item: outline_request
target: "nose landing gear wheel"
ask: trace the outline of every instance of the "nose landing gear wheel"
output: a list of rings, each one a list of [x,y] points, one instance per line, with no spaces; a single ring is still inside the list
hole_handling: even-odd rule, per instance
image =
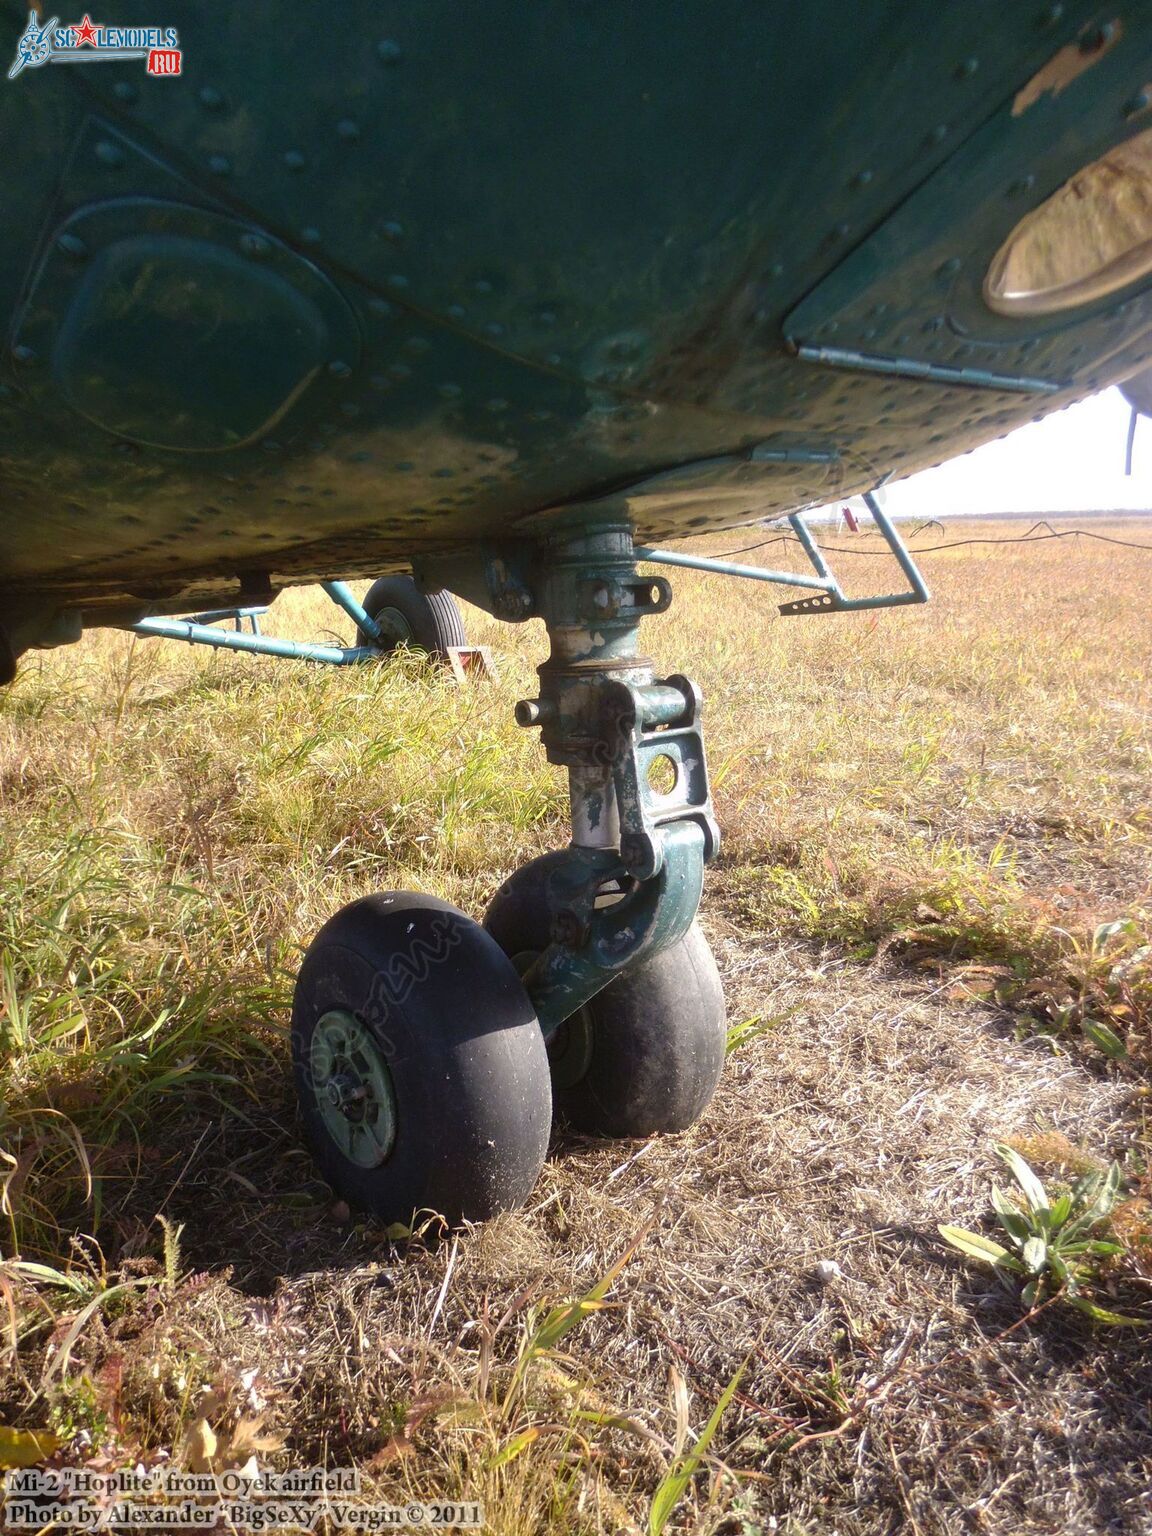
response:
[[[725,1000],[715,962],[700,928],[695,923],[680,940],[615,978],[555,1032],[548,1044],[555,1110],[576,1130],[613,1137],[641,1137],[686,1129],[699,1117],[713,1095],[723,1067],[726,1039]],[[550,941],[547,881],[562,852],[543,855],[515,873],[496,894],[484,924],[522,974]]]
[[[377,620],[386,634],[380,653],[388,654],[403,644],[441,658],[446,657],[449,649],[467,645],[462,616],[452,596],[446,591],[424,594],[410,576],[397,575],[378,578],[369,589],[361,605],[369,616]],[[358,629],[357,645],[372,646],[377,642]]]
[[[342,909],[321,930],[305,956],[295,988],[292,1033],[294,1076],[304,1127],[322,1173],[346,1201],[388,1223],[410,1223],[415,1212],[435,1211],[452,1223],[483,1219],[523,1203],[541,1172],[550,1133],[551,1101],[547,1054],[534,1010],[511,963],[481,927],[444,901],[412,892],[369,896]]]

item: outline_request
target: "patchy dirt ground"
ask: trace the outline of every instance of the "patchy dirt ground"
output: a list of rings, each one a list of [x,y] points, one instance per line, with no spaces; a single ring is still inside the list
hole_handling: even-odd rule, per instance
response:
[[[734,1046],[717,1098],[690,1133],[647,1143],[593,1143],[560,1130],[530,1206],[470,1233],[395,1241],[335,1203],[298,1139],[285,1027],[300,950],[334,909],[371,889],[422,888],[480,914],[511,868],[564,839],[564,787],[510,711],[533,686],[542,637],[475,619],[474,637],[497,647],[498,681],[462,691],[416,663],[346,675],[190,655],[109,636],[34,662],[0,705],[0,1019],[7,1055],[0,1099],[0,1424],[58,1433],[59,1458],[104,1467],[170,1461],[356,1464],[375,1498],[480,1498],[495,1536],[608,1536],[656,1530],[653,1499],[677,1484],[668,1536],[958,1536],[1152,1532],[1152,1328],[1098,1328],[1060,1301],[1026,1317],[1018,1295],[942,1243],[941,1222],[987,1231],[995,1144],[1010,1138],[1051,1185],[1118,1159],[1145,1257],[1101,1275],[1101,1298],[1126,1314],[1152,1316],[1148,1104],[1152,780],[1147,553],[1053,541],[1020,551],[935,548],[933,609],[795,627],[764,606],[720,610],[704,578],[678,580],[675,619],[651,637],[667,671],[686,665],[706,689],[711,769],[727,850],[708,880],[704,920],[726,982]],[[297,634],[322,634],[332,618],[309,594],[289,594],[284,622]],[[1128,1052],[1115,1064],[1081,1035],[1090,1008]]]
[[[938,1221],[978,1225],[986,1207],[992,1143],[1010,1137],[1033,1141],[1033,1156],[1072,1144],[1103,1158],[1124,1145],[1133,1090],[1034,1040],[1022,1044],[995,1010],[957,996],[955,983],[882,963],[861,967],[740,930],[713,908],[708,925],[724,973],[733,1018],[769,1025],[733,1053],[714,1104],[690,1133],[651,1142],[604,1144],[559,1136],[531,1207],[458,1238],[394,1245],[330,1205],[295,1144],[286,1085],[269,1080],[261,1100],[190,1115],[178,1146],[142,1148],[156,1163],[156,1205],[184,1226],[182,1261],[200,1277],[90,1330],[75,1352],[97,1380],[112,1369],[138,1423],[150,1398],[161,1444],[188,1418],[172,1375],[199,1374],[293,1464],[366,1462],[385,1490],[443,1479],[464,1495],[477,1450],[444,1405],[493,1396],[492,1380],[516,1358],[530,1305],[586,1293],[640,1233],[640,1244],[611,1289],[608,1305],[572,1332],[538,1388],[562,1424],[593,1406],[607,1421],[587,1428],[597,1454],[579,1459],[588,1497],[571,1529],[633,1530],[676,1435],[677,1396],[697,1431],[737,1370],[744,1372],[713,1451],[725,1465],[712,1505],[686,1506],[684,1528],[722,1531],[992,1533],[1147,1531],[1152,1451],[1147,1343],[1100,1335],[1063,1311],[1022,1323],[1019,1303],[940,1244]],[[494,1530],[518,1530],[535,1496],[487,1471],[483,1478]],[[393,1454],[395,1434],[413,1414],[412,1455]]]

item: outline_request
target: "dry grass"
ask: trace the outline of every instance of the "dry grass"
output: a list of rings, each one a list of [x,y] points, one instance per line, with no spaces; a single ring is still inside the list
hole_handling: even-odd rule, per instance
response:
[[[563,783],[511,719],[512,701],[530,692],[543,638],[468,614],[471,634],[496,648],[501,681],[459,691],[419,664],[342,673],[93,636],[78,650],[36,659],[0,705],[0,1021],[9,1055],[0,1121],[6,1195],[4,1421],[76,1436],[63,1456],[150,1461],[211,1422],[227,1455],[297,1465],[354,1459],[379,1495],[484,1498],[496,1533],[646,1531],[652,1493],[690,1447],[742,1363],[731,1408],[668,1530],[800,1533],[1146,1531],[1152,1452],[1143,1332],[1103,1333],[1053,1310],[1027,1319],[1014,1299],[940,1246],[937,1222],[981,1225],[998,1141],[1013,1140],[1051,1178],[1121,1159],[1128,1196],[1116,1223],[1130,1256],[1100,1282],[1105,1299],[1148,1306],[1149,915],[1152,876],[1151,553],[1055,540],[1026,548],[973,546],[924,558],[937,601],[926,611],[777,621],[770,592],[677,574],[674,610],[645,637],[660,666],[692,673],[705,689],[713,781],[726,843],[704,910],[742,1036],[714,1105],[691,1133],[649,1143],[601,1144],[559,1136],[531,1207],[462,1237],[396,1246],[334,1206],[295,1140],[283,1024],[298,950],[335,906],[372,888],[417,886],[478,912],[513,866],[563,839]],[[640,1237],[602,1307],[590,1306],[554,1349],[538,1348],[549,1305],[587,1293]],[[313,635],[340,619],[313,593],[295,593],[273,610],[278,628]],[[844,556],[859,589],[891,580],[882,560]],[[1084,1035],[1084,1022],[1106,1024],[1129,1051],[1115,1063]],[[15,1252],[68,1273],[70,1291],[10,1263]],[[1132,521],[1100,530],[1152,544],[1152,528]],[[168,1252],[157,1211],[185,1228]],[[67,1324],[96,1300],[70,1344]],[[978,538],[1022,531],[976,524]]]

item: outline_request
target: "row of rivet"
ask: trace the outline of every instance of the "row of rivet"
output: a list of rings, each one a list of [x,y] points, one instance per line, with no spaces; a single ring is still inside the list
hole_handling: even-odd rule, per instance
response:
[[[381,62],[391,65],[401,61],[404,52],[396,39],[384,38],[376,43],[376,53]],[[1114,24],[1108,22],[1080,42],[1085,51],[1100,50],[1111,40]],[[207,110],[216,111],[226,105],[223,95],[216,87],[204,86],[198,92],[198,100]],[[1051,28],[1065,16],[1063,3],[1047,5],[1036,20],[1040,28]],[[953,72],[958,80],[969,80],[979,71],[979,59],[973,56],[961,60]],[[351,119],[345,118],[336,123],[336,133],[351,142],[360,136],[359,126]],[[209,170],[218,175],[229,175],[232,167],[226,156],[213,154],[208,161]],[[122,163],[123,156],[116,146],[100,145],[96,152],[109,165]],[[130,102],[137,99],[137,88],[129,82],[118,82],[113,90],[120,100]],[[298,150],[289,150],[282,156],[288,169],[303,170],[307,158]],[[825,237],[828,244],[839,243],[850,235],[850,226],[842,221]],[[1146,90],[1126,103],[1126,116],[1144,109],[1149,102]],[[941,144],[950,132],[947,124],[938,124],[930,131],[926,143]],[[864,169],[854,176],[850,185],[858,189],[866,187],[873,179],[872,170]],[[319,244],[322,237],[316,228],[308,226],[299,233],[304,244]],[[1009,195],[1021,195],[1031,187],[1035,178],[1028,177],[1009,188]],[[394,273],[389,279],[390,286],[398,290],[409,287],[407,276]],[[484,328],[494,339],[503,336],[505,328],[498,322],[491,322]],[[402,233],[399,224],[384,225],[384,231],[391,238],[399,238]],[[776,261],[769,270],[773,278],[782,277],[784,269],[782,263]],[[463,311],[456,304],[448,309],[453,318],[463,318]],[[557,354],[546,359],[554,367],[563,362]],[[478,283],[477,290],[483,292],[483,285]]]

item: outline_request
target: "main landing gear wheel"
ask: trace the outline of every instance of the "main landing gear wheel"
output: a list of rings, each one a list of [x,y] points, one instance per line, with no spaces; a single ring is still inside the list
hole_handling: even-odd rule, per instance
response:
[[[467,643],[461,614],[452,596],[446,591],[423,593],[410,576],[396,575],[376,579],[361,604],[369,616],[377,620],[384,631],[384,642],[379,648],[386,656],[403,644],[444,659],[450,648],[465,647]],[[371,646],[377,643],[362,630],[357,631],[357,645]]]
[[[539,1025],[515,968],[484,929],[446,902],[413,892],[373,895],[348,905],[327,922],[307,951],[295,988],[292,1028],[294,1076],[304,1126],[321,1171],[341,1197],[385,1222],[409,1224],[417,1211],[435,1211],[452,1223],[483,1219],[523,1203],[540,1173],[550,1136],[551,1098],[547,1055]]]
[[[726,1039],[725,1000],[715,962],[700,928],[694,923],[679,941],[619,975],[559,1027],[548,1044],[555,1109],[577,1130],[606,1136],[639,1137],[685,1129],[699,1117],[713,1095],[723,1067]],[[550,942],[547,884],[551,870],[566,856],[562,852],[543,855],[515,873],[496,894],[484,923],[521,974]]]

